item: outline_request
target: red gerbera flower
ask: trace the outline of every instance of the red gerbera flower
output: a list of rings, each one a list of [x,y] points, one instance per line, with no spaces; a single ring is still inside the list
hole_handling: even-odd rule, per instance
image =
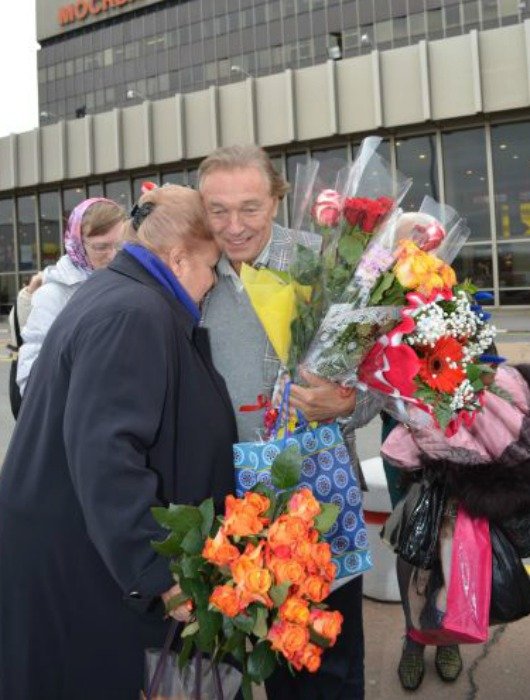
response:
[[[456,339],[449,337],[443,337],[438,340],[433,348],[427,346],[423,350],[423,356],[420,362],[419,376],[428,386],[435,390],[448,394],[453,393],[466,376],[464,371],[459,364],[463,356],[463,350],[461,345]]]

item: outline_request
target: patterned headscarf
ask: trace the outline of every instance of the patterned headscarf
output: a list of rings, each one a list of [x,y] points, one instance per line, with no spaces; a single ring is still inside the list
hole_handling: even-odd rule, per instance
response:
[[[114,204],[113,201],[105,198],[98,197],[87,199],[83,201],[73,209],[70,215],[64,236],[65,248],[67,255],[75,266],[83,270],[88,271],[94,269],[87,256],[82,237],[81,225],[83,217],[87,209],[93,204],[100,202],[104,202]]]

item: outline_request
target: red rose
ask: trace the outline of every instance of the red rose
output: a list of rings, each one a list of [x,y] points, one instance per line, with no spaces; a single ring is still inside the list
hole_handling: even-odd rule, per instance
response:
[[[381,197],[377,199],[361,198],[356,198],[352,197],[345,200],[344,207],[344,215],[349,224],[353,227],[359,228],[366,233],[372,233],[377,226],[394,206],[394,202],[391,198],[385,197]]]

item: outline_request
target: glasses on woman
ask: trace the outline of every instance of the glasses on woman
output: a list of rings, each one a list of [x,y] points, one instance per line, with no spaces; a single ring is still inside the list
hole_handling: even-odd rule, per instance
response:
[[[96,253],[102,253],[114,251],[118,251],[122,248],[123,244],[122,242],[100,242],[88,240],[84,239],[84,246],[90,250]]]

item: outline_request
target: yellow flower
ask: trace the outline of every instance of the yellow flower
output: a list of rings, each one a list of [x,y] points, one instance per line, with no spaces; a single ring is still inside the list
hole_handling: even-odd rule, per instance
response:
[[[424,294],[429,294],[436,289],[450,288],[456,284],[456,276],[452,268],[432,254],[422,251],[416,244],[409,240],[405,240],[400,243],[396,262],[394,266],[394,274],[401,285],[407,289],[417,291]]]

